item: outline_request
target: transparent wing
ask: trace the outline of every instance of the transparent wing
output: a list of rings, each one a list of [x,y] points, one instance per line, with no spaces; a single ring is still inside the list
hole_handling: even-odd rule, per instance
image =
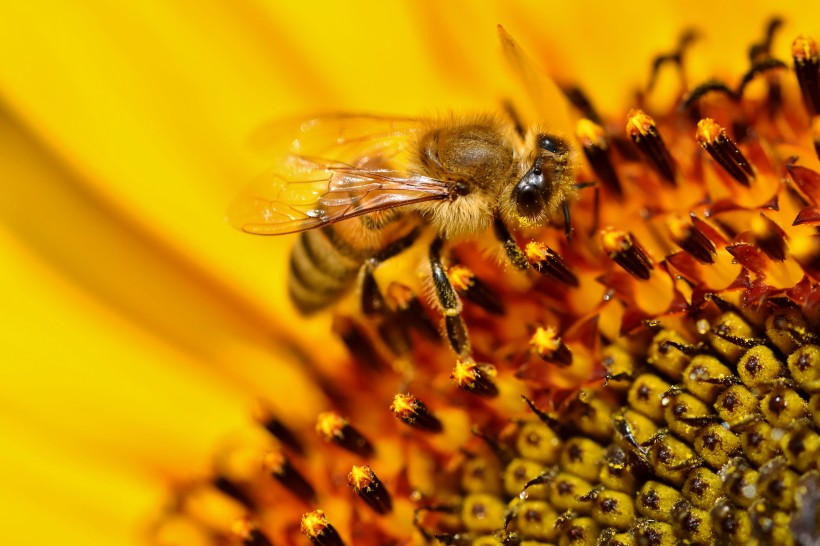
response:
[[[246,232],[261,235],[274,235],[292,233],[311,229],[364,214],[419,202],[448,198],[453,190],[453,184],[418,174],[380,167],[381,162],[365,161],[362,167],[339,162],[293,155],[287,158],[282,164],[266,175],[261,177],[236,199],[227,212],[230,224]]]
[[[533,60],[501,25],[498,25],[498,33],[504,58],[508,66],[518,80],[525,93],[529,108],[523,113],[527,115],[527,123],[533,123],[544,124],[550,131],[559,131],[567,138],[574,134],[574,128],[571,121],[569,101],[559,87]],[[523,107],[518,102],[516,107]]]
[[[286,153],[311,157],[320,157],[337,161],[352,162],[365,158],[378,156],[384,158],[400,156],[412,142],[413,137],[425,127],[423,118],[389,116],[374,114],[340,112],[326,114],[307,119],[294,119],[272,123],[263,127],[251,137],[251,147],[261,153],[279,155]]]

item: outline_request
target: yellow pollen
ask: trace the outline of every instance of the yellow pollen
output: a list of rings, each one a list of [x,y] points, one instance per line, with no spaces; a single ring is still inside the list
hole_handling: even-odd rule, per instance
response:
[[[374,480],[374,474],[370,467],[365,465],[363,466],[358,466],[354,465],[351,470],[348,476],[348,483],[358,491],[365,489],[371,485]]]
[[[417,401],[411,394],[396,394],[390,407],[391,411],[400,416],[408,416],[415,413],[415,405]]]
[[[589,119],[585,118],[579,120],[576,127],[576,134],[583,146],[593,146],[604,149],[607,147],[604,130],[601,126]]]
[[[633,244],[631,238],[628,233],[610,227],[602,230],[601,235],[602,246],[605,252],[609,253],[611,255],[628,250]]]
[[[278,473],[282,471],[282,468],[285,464],[286,460],[282,452],[276,451],[272,451],[266,453],[263,457],[263,468],[269,472]]]
[[[698,122],[696,137],[701,146],[709,143],[713,143],[722,136],[726,136],[724,131],[712,118],[704,118]]]
[[[258,527],[247,517],[243,517],[234,522],[231,527],[231,533],[239,539],[245,539],[251,536],[252,532]]]
[[[801,35],[795,39],[792,45],[792,54],[796,61],[803,61],[817,56],[818,54],[817,43],[810,37]]]
[[[349,421],[334,412],[324,412],[319,415],[317,419],[316,430],[324,439],[331,440],[335,437],[336,438],[343,439],[344,436],[342,431],[345,426],[349,425]]]
[[[301,531],[309,537],[317,537],[323,533],[330,523],[322,510],[315,510],[315,511],[304,514],[301,521]]]
[[[532,241],[527,243],[525,247],[525,253],[529,262],[539,262],[544,261],[547,257],[547,245],[543,243],[539,242]]]
[[[631,136],[647,136],[651,130],[655,127],[655,121],[640,109],[630,110],[627,116],[627,121],[626,132]]]
[[[478,369],[476,363],[472,361],[464,361],[458,360],[452,373],[451,374],[451,378],[460,386],[472,386],[478,378]]]
[[[818,115],[813,117],[812,122],[812,135],[815,140],[820,140],[820,115]]]
[[[459,291],[467,291],[474,283],[474,275],[466,266],[456,265],[449,268],[448,273],[448,277],[453,287]]]
[[[561,340],[556,329],[550,326],[546,328],[538,327],[530,340],[530,345],[535,352],[540,355],[548,355],[557,350],[561,344]]]

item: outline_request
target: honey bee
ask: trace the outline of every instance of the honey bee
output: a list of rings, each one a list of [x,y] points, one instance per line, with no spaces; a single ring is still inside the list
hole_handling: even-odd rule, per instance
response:
[[[301,122],[289,152],[267,175],[260,178],[233,203],[227,215],[230,223],[247,233],[261,235],[301,234],[290,255],[289,296],[303,315],[322,310],[358,284],[364,315],[376,314],[385,304],[372,273],[379,264],[407,249],[426,232],[434,235],[428,254],[435,299],[444,316],[444,332],[459,359],[470,359],[467,330],[460,315],[461,301],[449,280],[441,258],[445,241],[477,237],[492,227],[512,263],[522,269],[529,267],[525,256],[510,233],[510,229],[545,226],[563,211],[567,227],[569,223],[568,203],[575,191],[571,145],[563,138],[537,127],[522,129],[515,119],[505,119],[492,115],[453,115],[434,118],[395,117],[358,114],[332,114]]]

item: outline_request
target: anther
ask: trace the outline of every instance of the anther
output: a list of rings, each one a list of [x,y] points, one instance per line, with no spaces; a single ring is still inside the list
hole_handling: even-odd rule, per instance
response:
[[[269,408],[260,402],[254,410],[254,417],[258,423],[262,425],[271,435],[284,445],[300,455],[304,453],[304,449],[301,443],[294,433],[278,418],[272,414]]]
[[[216,489],[231,498],[235,500],[247,508],[251,510],[255,508],[256,504],[251,496],[250,497],[243,487],[232,480],[224,476],[216,475],[211,482]]]
[[[326,442],[332,442],[344,449],[363,457],[369,457],[373,455],[374,449],[371,443],[349,423],[349,421],[334,412],[324,412],[317,417],[316,431]]]
[[[478,305],[490,313],[500,315],[504,313],[504,307],[497,295],[485,284],[479,279],[475,275],[470,269],[462,265],[454,265],[448,269],[447,274],[451,284],[456,291],[470,301]]]
[[[378,371],[382,369],[386,366],[383,362],[378,352],[371,339],[361,326],[349,317],[334,314],[332,328],[333,332],[339,337],[354,359],[360,364],[369,370]]]
[[[708,264],[713,264],[716,253],[716,249],[712,241],[684,217],[674,215],[670,215],[667,220],[667,226],[672,239],[678,246],[701,263]]]
[[[749,186],[751,180],[755,179],[755,174],[750,164],[736,145],[726,134],[724,129],[713,120],[709,118],[704,118],[698,122],[696,137],[697,141],[724,170],[737,181],[745,186]]]
[[[792,43],[792,53],[796,75],[799,83],[804,104],[811,117],[820,114],[820,58],[816,41],[808,36],[800,36]]]
[[[488,365],[479,365],[470,360],[458,360],[455,367],[449,377],[456,383],[458,387],[467,392],[478,395],[489,397],[493,397],[498,395],[498,388],[492,380],[496,374],[495,367]]]
[[[392,503],[391,498],[386,488],[369,466],[354,466],[348,476],[348,484],[361,499],[376,512],[380,514],[388,514],[392,509]]]
[[[532,351],[546,361],[553,363],[560,367],[565,367],[572,364],[572,353],[559,337],[558,332],[555,328],[551,327],[544,328],[538,327],[529,342]]]
[[[399,420],[409,426],[429,432],[441,432],[443,428],[441,421],[429,410],[425,404],[410,394],[396,394],[390,409]]]
[[[622,195],[622,190],[619,179],[608,152],[609,147],[603,128],[591,120],[586,118],[580,120],[576,127],[576,134],[583,147],[583,151],[595,174],[607,188],[617,195]]]
[[[271,475],[275,479],[296,496],[303,501],[308,503],[315,502],[316,498],[315,490],[305,477],[295,469],[285,455],[281,452],[277,451],[273,451],[265,454],[263,461],[263,466]]]
[[[345,546],[336,529],[330,523],[322,510],[317,510],[303,515],[301,521],[301,532],[308,537],[315,546]]]
[[[528,261],[533,268],[540,273],[548,277],[573,287],[577,287],[579,283],[577,278],[568,267],[566,263],[559,254],[555,252],[546,245],[540,242],[530,241],[525,248],[525,253]]]
[[[610,228],[606,228],[600,232],[602,248],[610,257],[614,261],[630,274],[642,280],[649,280],[653,266],[652,261],[630,233]]]
[[[633,110],[628,113],[626,129],[627,134],[636,145],[643,156],[664,180],[671,185],[676,185],[674,162],[658,131],[654,120],[641,110]]]
[[[240,540],[243,546],[272,546],[272,542],[267,537],[250,518],[246,517],[238,520],[231,526],[231,532],[233,536]]]

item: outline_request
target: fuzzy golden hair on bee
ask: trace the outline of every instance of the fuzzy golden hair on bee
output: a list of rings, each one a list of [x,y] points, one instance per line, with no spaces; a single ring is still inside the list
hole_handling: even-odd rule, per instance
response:
[[[508,179],[516,175],[516,151],[513,145],[514,131],[510,124],[493,114],[448,114],[427,122],[425,129],[418,134],[414,147],[415,153],[409,167],[411,171],[417,172],[458,185],[462,189],[454,194],[454,198],[443,201],[422,203],[416,206],[417,212],[445,238],[451,239],[477,235],[488,228],[497,208],[500,189]]]

